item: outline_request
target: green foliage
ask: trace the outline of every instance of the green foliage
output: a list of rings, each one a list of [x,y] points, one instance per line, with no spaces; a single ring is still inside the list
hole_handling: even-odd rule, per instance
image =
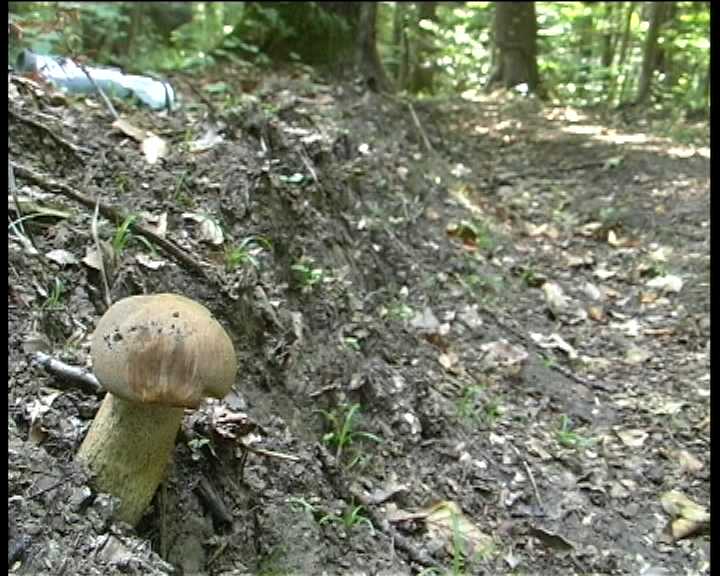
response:
[[[304,257],[290,267],[295,275],[295,279],[303,291],[308,291],[324,280],[325,274],[322,268],[314,266],[314,262],[312,258]]]
[[[481,384],[476,384],[464,388],[460,397],[457,402],[456,406],[457,414],[461,421],[469,423],[482,423],[492,426],[497,419],[501,416],[503,409],[498,398],[489,396],[485,385]]]
[[[328,514],[324,516],[319,520],[319,524],[321,525],[329,523],[342,525],[348,531],[361,524],[367,525],[373,535],[374,533],[374,528],[372,522],[362,512],[363,508],[360,504],[356,506],[348,506],[341,516],[333,514]]]
[[[325,419],[330,429],[323,437],[323,442],[328,445],[336,448],[335,458],[339,461],[343,453],[350,445],[355,443],[358,439],[369,440],[380,443],[382,439],[375,435],[367,432],[355,430],[359,418],[360,404],[353,404],[351,405],[342,405],[332,411],[319,411]],[[359,456],[350,463],[350,467],[357,463]]]
[[[330,513],[324,514],[323,512],[303,498],[291,497],[287,500],[295,510],[300,510],[317,518],[320,525],[329,524],[336,524],[342,526],[348,531],[361,524],[365,524],[374,535],[374,527],[371,521],[363,513],[363,506],[359,505],[351,505],[346,508],[341,515]]]
[[[259,268],[259,263],[256,257],[265,249],[271,249],[271,242],[262,236],[249,236],[242,240],[239,245],[225,249],[225,266],[228,271],[232,271],[239,267],[249,263],[256,268]]]
[[[116,229],[111,242],[114,253],[120,258],[131,241],[136,241],[141,243],[150,251],[154,253],[154,248],[147,239],[132,232],[132,228],[137,220],[137,215],[129,214],[124,220]]]
[[[593,439],[585,437],[572,430],[571,421],[566,415],[561,415],[559,430],[556,431],[556,438],[561,445],[566,447],[575,449],[589,446],[594,442]]]
[[[42,304],[41,309],[46,310],[55,310],[60,308],[60,302],[65,292],[65,288],[63,282],[59,278],[55,277],[51,288],[46,299]]]
[[[20,49],[29,47],[40,53],[83,56],[97,64],[115,64],[137,73],[181,69],[191,71],[230,62],[238,69],[270,65],[271,59],[338,65],[355,49],[357,10],[338,10],[335,3],[305,2],[191,2],[144,3],[12,2],[9,7],[11,21],[23,31],[12,35],[8,55],[13,60]],[[610,107],[632,100],[636,92],[652,3],[545,2],[536,4],[538,32],[538,62],[542,85],[553,104]],[[437,3],[434,20],[419,20],[422,9],[418,3],[379,3],[377,31],[379,53],[396,79],[411,87],[413,73],[427,66],[433,70],[432,89],[438,94],[459,93],[476,96],[485,87],[494,65],[494,2]],[[675,125],[686,120],[686,111],[705,120],[709,114],[710,56],[709,4],[704,2],[673,2],[668,10],[669,16],[660,27],[650,110]]]

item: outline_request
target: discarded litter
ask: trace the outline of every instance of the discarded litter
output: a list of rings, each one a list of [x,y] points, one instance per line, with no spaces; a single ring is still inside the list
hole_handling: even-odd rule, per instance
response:
[[[126,99],[134,97],[154,110],[172,109],[175,102],[174,90],[168,83],[145,76],[129,75],[116,68],[84,67],[106,94]],[[24,50],[17,56],[16,69],[21,73],[36,73],[59,88],[71,94],[91,94],[95,89],[82,68],[72,60],[65,57],[36,54],[30,50]]]

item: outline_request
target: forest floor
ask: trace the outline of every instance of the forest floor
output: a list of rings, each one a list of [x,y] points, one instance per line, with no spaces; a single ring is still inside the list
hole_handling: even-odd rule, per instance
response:
[[[710,431],[710,297],[709,129],[695,146],[651,135],[652,122],[618,125],[576,110],[552,108],[505,92],[473,103],[458,99],[413,103],[367,92],[361,84],[329,85],[303,69],[267,75],[259,82],[228,71],[210,94],[194,79],[175,79],[185,105],[169,116],[120,105],[126,123],[152,131],[167,143],[166,157],[152,164],[155,138],[141,146],[129,126],[115,127],[98,101],[60,97],[30,80],[13,80],[9,87],[9,146],[25,230],[35,247],[9,228],[8,307],[9,572],[15,574],[386,574],[638,574],[647,576],[709,574]],[[105,253],[112,301],[137,293],[179,292],[206,304],[230,332],[241,364],[232,394],[186,416],[167,479],[137,529],[112,521],[113,499],[98,493],[73,459],[103,395],[80,381],[51,374],[37,358],[40,351],[71,366],[89,367],[89,336],[105,308],[92,225],[95,199],[137,218],[130,227],[99,217],[98,238],[115,246]],[[149,229],[167,241],[163,246],[142,234]]]

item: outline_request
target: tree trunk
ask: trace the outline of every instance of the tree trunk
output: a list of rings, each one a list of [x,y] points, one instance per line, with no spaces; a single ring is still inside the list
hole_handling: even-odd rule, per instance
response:
[[[416,57],[411,85],[412,91],[417,93],[423,91],[432,91],[435,71],[435,65],[433,61],[433,54],[435,51],[435,36],[433,31],[424,29],[419,25],[422,20],[436,21],[436,14],[437,2],[422,2],[418,4],[418,19],[416,25],[417,34]]]
[[[644,102],[649,98],[652,82],[652,78],[658,62],[658,37],[661,26],[664,21],[667,4],[663,2],[652,2],[650,8],[649,28],[646,37],[637,95],[635,101],[636,105]]]
[[[631,28],[632,18],[635,9],[634,2],[629,2],[626,17],[625,24],[618,63],[618,72],[623,77],[618,98],[621,103],[624,101],[630,75],[629,67],[625,65],[627,57],[628,49],[631,43]]]
[[[508,88],[526,83],[530,92],[536,92],[539,87],[539,75],[537,65],[537,28],[534,2],[495,2],[495,23],[494,27],[495,43],[497,50],[497,66],[488,84],[499,83]]]
[[[393,87],[382,65],[377,48],[376,36],[377,2],[361,2],[358,32],[357,58],[360,69],[365,76],[370,89],[376,91],[392,91]]]
[[[602,38],[603,42],[602,56],[601,63],[604,68],[611,68],[614,57],[614,52],[616,43],[615,39],[617,35],[612,27],[615,4],[613,3],[606,3],[606,7],[604,19],[606,28],[603,32]]]
[[[402,89],[404,82],[402,78],[402,74],[403,62],[406,56],[404,38],[406,34],[405,31],[406,5],[405,3],[396,2],[394,7],[393,16],[392,42],[393,56],[393,60],[390,66],[390,71],[396,81],[397,86]]]
[[[627,53],[627,49],[629,45],[632,17],[634,10],[634,2],[629,2],[626,16],[625,27],[622,39],[618,64],[618,68],[621,69],[625,62]]]

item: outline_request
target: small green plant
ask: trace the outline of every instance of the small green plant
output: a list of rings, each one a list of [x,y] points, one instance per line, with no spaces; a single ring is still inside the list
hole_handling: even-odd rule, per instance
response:
[[[356,351],[360,351],[361,349],[360,341],[355,337],[351,337],[347,336],[343,340],[344,345],[349,348]]]
[[[63,282],[57,277],[54,280],[53,285],[49,293],[41,308],[44,310],[53,310],[61,308],[60,301],[65,291]]]
[[[331,430],[323,436],[323,442],[330,446],[334,446],[336,450],[335,458],[339,461],[345,449],[360,438],[380,443],[382,439],[375,435],[367,432],[355,430],[360,409],[360,404],[354,404],[350,406],[344,405],[330,412],[320,410],[319,412],[323,415],[330,426]],[[359,460],[357,456],[350,465],[351,467]]]
[[[311,258],[305,257],[290,267],[295,274],[298,283],[304,291],[310,290],[319,283],[322,282],[325,276],[322,268],[313,266],[314,262]]]
[[[279,546],[271,549],[259,558],[256,573],[259,576],[285,576],[287,573],[285,568],[287,552],[284,547]]]
[[[111,243],[114,252],[119,259],[131,241],[137,241],[143,244],[150,251],[154,253],[154,248],[146,238],[133,234],[132,229],[138,217],[130,213],[117,228],[113,236]]]
[[[467,293],[471,296],[478,299],[487,300],[501,293],[502,292],[503,278],[500,276],[483,276],[473,273],[464,275],[454,274],[454,277]]]
[[[556,437],[559,443],[564,446],[570,448],[581,448],[589,445],[593,443],[592,439],[583,436],[572,430],[572,425],[570,420],[566,415],[562,415],[560,421],[560,427],[558,431],[556,431]]]
[[[388,308],[388,313],[389,317],[394,319],[401,320],[406,320],[411,319],[414,315],[414,310],[409,305],[404,302],[398,300],[393,302],[392,302]]]
[[[457,413],[460,419],[466,421],[477,421],[486,423],[491,426],[503,412],[502,407],[498,399],[489,397],[485,386],[481,384],[466,386],[457,402]]]
[[[324,516],[319,520],[319,524],[322,525],[328,523],[337,523],[342,525],[348,531],[361,524],[364,524],[368,526],[372,534],[374,534],[374,527],[371,521],[362,512],[363,508],[360,504],[356,506],[349,506],[341,516],[333,514],[328,514]]]
[[[242,240],[239,245],[225,249],[225,263],[227,271],[232,271],[244,264],[249,263],[257,269],[260,266],[256,256],[265,249],[271,249],[271,243],[265,238],[261,236],[249,236]]]
[[[176,180],[175,189],[173,195],[175,202],[184,205],[188,205],[188,201],[192,204],[192,198],[183,190],[187,187],[185,183],[189,174],[189,170],[185,170],[179,174]],[[191,140],[193,135],[191,131],[186,132],[187,144]]]
[[[316,514],[317,510],[313,505],[304,498],[292,497],[288,497],[287,501],[293,509],[303,511],[312,515]]]

